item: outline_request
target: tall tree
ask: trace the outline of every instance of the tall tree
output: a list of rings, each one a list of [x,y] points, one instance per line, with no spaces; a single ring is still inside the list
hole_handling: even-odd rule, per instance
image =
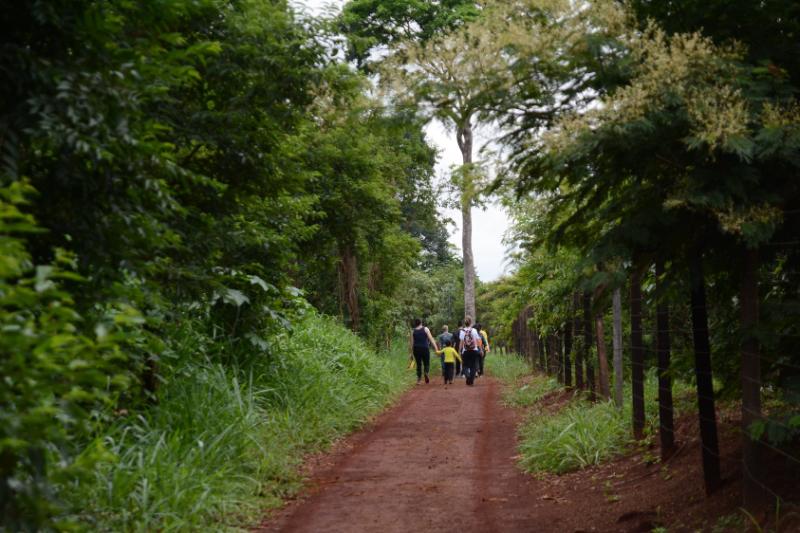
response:
[[[590,393],[590,398],[594,401],[596,392],[596,382],[594,368],[591,355],[592,341],[592,330],[594,325],[592,320],[591,305],[592,298],[590,291],[584,291],[582,300],[583,306],[583,326],[584,330],[583,355],[584,362],[586,369],[586,380]]]
[[[584,365],[584,347],[585,339],[575,352],[575,382],[576,386],[579,390],[584,389],[586,385]],[[582,330],[582,322],[580,316],[582,308],[581,305],[580,293],[576,290],[572,296],[572,307],[574,311],[573,320],[573,329],[578,339],[578,335]]]
[[[706,493],[710,494],[716,491],[721,484],[719,451],[711,358],[706,301],[705,280],[702,254],[698,245],[689,252],[689,270],[691,314],[695,360],[695,368],[699,423],[701,435],[703,469]]]
[[[464,274],[464,290],[465,314],[475,317],[476,313],[475,302],[475,272],[472,242],[472,210],[482,185],[480,167],[474,165],[474,129],[481,121],[481,114],[487,103],[487,88],[505,78],[508,67],[501,61],[487,61],[489,57],[498,56],[497,42],[485,26],[475,24],[449,33],[434,40],[420,42],[414,41],[400,43],[401,50],[383,64],[381,74],[384,81],[392,86],[397,94],[407,96],[426,107],[432,117],[440,120],[454,131],[462,159],[462,166],[453,175],[453,181],[460,193],[460,207],[462,218],[462,247]]]

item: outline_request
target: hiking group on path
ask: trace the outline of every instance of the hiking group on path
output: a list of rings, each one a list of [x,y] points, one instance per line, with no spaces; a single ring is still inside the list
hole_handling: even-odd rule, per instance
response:
[[[476,377],[483,375],[484,371],[484,360],[490,350],[487,333],[482,328],[480,324],[472,325],[472,318],[467,316],[459,326],[456,334],[451,333],[448,326],[444,324],[442,333],[438,337],[438,342],[433,337],[430,331],[419,318],[414,320],[413,327],[409,340],[410,353],[409,360],[416,366],[417,384],[421,383],[424,376],[425,384],[429,383],[430,355],[431,345],[440,357],[443,382],[445,386],[453,383],[454,376],[463,376],[467,385],[472,387]]]

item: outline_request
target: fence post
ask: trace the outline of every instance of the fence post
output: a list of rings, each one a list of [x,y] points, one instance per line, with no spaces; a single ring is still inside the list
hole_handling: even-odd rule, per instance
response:
[[[750,436],[750,426],[762,418],[760,393],[761,385],[761,377],[759,345],[754,330],[759,320],[758,269],[759,258],[757,249],[747,249],[744,253],[744,268],[741,281],[741,325],[744,335],[741,347],[742,424],[742,452],[743,484],[742,489],[743,505],[746,509],[755,510],[767,501],[767,496],[762,485],[764,479],[762,456],[760,442]]]

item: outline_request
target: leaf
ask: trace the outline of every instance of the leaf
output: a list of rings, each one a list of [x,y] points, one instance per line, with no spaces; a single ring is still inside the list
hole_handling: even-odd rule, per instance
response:
[[[249,282],[253,285],[259,286],[265,291],[263,292],[269,293],[277,290],[276,287],[268,283],[264,280],[258,276],[253,275],[249,275],[247,278]]]
[[[36,266],[35,289],[39,294],[55,288],[54,282],[49,278],[53,274],[54,268],[51,266],[44,265],[44,266]]]
[[[245,304],[250,302],[249,298],[242,292],[236,289],[230,288],[225,288],[224,292],[221,294],[223,302],[240,307]]]
[[[269,343],[262,337],[252,333],[247,333],[245,336],[250,343],[255,347],[265,352],[269,350]]]

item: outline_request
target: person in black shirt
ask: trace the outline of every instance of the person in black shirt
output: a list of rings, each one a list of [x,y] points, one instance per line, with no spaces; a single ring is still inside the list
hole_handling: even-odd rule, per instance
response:
[[[426,384],[429,383],[430,351],[430,347],[432,344],[437,352],[439,348],[429,329],[423,325],[421,319],[417,318],[413,321],[414,327],[409,338],[409,344],[411,355],[416,362],[417,384],[420,384],[423,374],[423,366],[424,368],[424,379]]]

